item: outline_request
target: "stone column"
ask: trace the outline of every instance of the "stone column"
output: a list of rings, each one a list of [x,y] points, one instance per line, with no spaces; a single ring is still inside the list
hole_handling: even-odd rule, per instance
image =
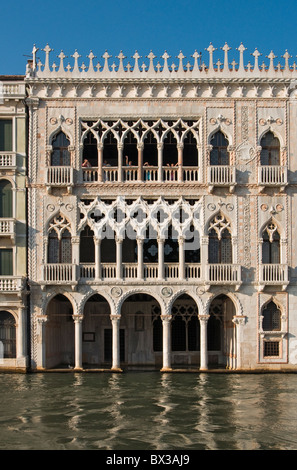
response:
[[[143,244],[144,240],[141,238],[137,237],[137,254],[138,258],[137,259],[138,263],[137,270],[137,278],[140,280],[142,280],[144,276],[143,268],[144,270],[143,263]]]
[[[163,148],[164,144],[163,143],[159,143],[157,144],[158,154],[158,182],[162,182],[163,180]]]
[[[138,179],[139,181],[143,181],[143,153],[144,145],[143,143],[139,143],[137,146],[138,152]]]
[[[184,239],[183,237],[179,237],[178,241],[179,245],[179,278],[180,280],[184,280],[185,278],[185,256],[184,243]]]
[[[46,323],[48,321],[48,317],[45,315],[38,315],[37,318],[37,369],[45,369],[46,367],[46,337],[45,333]]]
[[[123,168],[122,170],[123,162],[123,144],[118,144],[118,181],[121,182],[123,181]]]
[[[112,370],[116,371],[120,371],[121,370],[120,365],[120,321],[121,315],[111,315],[112,329]]]
[[[198,316],[200,323],[200,370],[207,370],[208,368],[208,361],[207,340],[207,323],[210,316],[208,315],[200,315]]]
[[[158,278],[159,280],[163,280],[165,276],[164,275],[164,239],[158,238]]]
[[[96,280],[100,280],[102,279],[101,266],[101,239],[97,237],[94,237],[95,251],[95,276]]]
[[[177,144],[178,156],[178,181],[181,182],[183,181],[183,144]]]
[[[163,371],[167,371],[172,370],[171,367],[171,322],[172,316],[170,315],[161,315],[162,324],[163,328],[163,366],[161,370]]]
[[[101,143],[99,143],[97,148],[98,150],[98,181],[101,182],[104,180],[103,175],[103,144]]]
[[[117,279],[122,279],[122,247],[123,239],[116,237],[116,275]]]
[[[76,281],[79,277],[79,275],[77,271],[78,268],[79,270],[80,255],[79,251],[80,245],[80,237],[78,236],[74,236],[71,238],[72,248],[72,262],[73,266],[72,277],[72,281]]]
[[[201,267],[205,266],[204,267],[204,272],[201,273],[201,277],[202,275],[204,279],[202,280],[207,281],[208,281],[209,277],[208,270],[209,270],[208,253],[208,244],[209,242],[208,237],[207,235],[203,235],[201,238]]]
[[[235,368],[237,369],[241,369],[242,367],[242,362],[241,349],[243,333],[243,327],[246,321],[246,317],[244,316],[234,316],[232,320],[235,323],[236,327],[236,364]]]
[[[17,358],[23,358],[27,356],[27,329],[26,312],[26,308],[21,306],[18,310],[18,320],[17,339],[17,343],[16,347],[17,353]]]
[[[83,315],[73,315],[73,319],[75,324],[75,369],[81,370],[82,368],[82,327]]]

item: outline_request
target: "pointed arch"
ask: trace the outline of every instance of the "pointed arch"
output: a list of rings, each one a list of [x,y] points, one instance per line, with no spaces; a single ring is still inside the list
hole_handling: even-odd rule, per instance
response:
[[[280,165],[281,161],[280,148],[280,142],[279,138],[275,133],[268,129],[262,136],[260,142],[261,151],[260,154],[260,165]]]
[[[210,153],[210,165],[229,165],[230,161],[229,150],[230,141],[228,137],[225,132],[223,132],[220,128],[212,133],[209,137],[209,143],[212,147]]]
[[[70,140],[64,130],[61,129],[53,135],[52,134],[51,141],[52,147],[51,158],[50,162],[51,166],[70,166],[71,160],[69,148],[70,144]]]

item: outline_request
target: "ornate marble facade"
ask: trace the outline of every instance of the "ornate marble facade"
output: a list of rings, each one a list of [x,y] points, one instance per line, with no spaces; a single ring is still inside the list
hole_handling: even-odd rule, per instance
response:
[[[196,51],[188,63],[181,52],[175,65],[165,51],[161,65],[151,52],[141,65],[137,51],[132,66],[121,51],[114,64],[106,51],[101,63],[95,64],[95,55],[91,52],[86,66],[76,51],[73,55],[73,63],[66,65],[63,50],[59,55],[60,64],[51,63],[50,46],[44,48],[44,64],[37,63],[35,46],[26,72],[27,104],[29,111],[28,213],[28,281],[30,289],[31,365],[34,370],[71,366],[76,370],[87,368],[120,370],[124,368],[158,368],[164,370],[186,367],[206,370],[214,366],[237,370],[292,369],[296,368],[297,326],[295,316],[296,302],[295,195],[297,162],[295,158],[297,102],[296,98],[297,72],[286,51],[283,64],[274,65],[275,56],[271,52],[268,65],[259,65],[259,52],[255,50],[253,64],[244,64],[244,45],[238,47],[239,61],[229,64],[230,47],[225,43],[223,50],[224,61],[215,63],[216,50],[210,44],[208,65],[202,63]]]

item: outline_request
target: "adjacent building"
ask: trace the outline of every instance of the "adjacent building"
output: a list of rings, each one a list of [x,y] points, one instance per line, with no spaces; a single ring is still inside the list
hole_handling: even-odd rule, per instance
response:
[[[136,51],[130,63],[121,51],[113,63],[107,51],[98,62],[91,51],[85,64],[76,50],[68,64],[62,50],[57,64],[51,62],[51,50],[48,45],[38,53],[34,45],[32,62],[28,63],[26,77],[28,117],[28,286],[30,293],[30,357],[32,371],[60,368],[111,370],[156,368],[165,371],[174,369],[289,370],[297,368],[296,282],[297,278],[296,222],[297,144],[297,71],[287,51],[277,66],[272,52],[267,63],[259,64],[260,53],[255,49],[252,63],[245,63],[245,49],[242,43],[235,53],[238,59],[230,64],[230,47],[225,43],[222,59],[211,44],[208,49],[206,61],[197,51],[187,60],[181,52],[174,60],[165,51],[160,63],[152,52],[143,60]],[[13,237],[5,236],[5,247],[14,245]],[[20,118],[18,109],[9,117]]]
[[[26,200],[27,134],[27,114],[25,101],[26,95],[24,76],[0,76],[0,368],[15,370],[27,370],[28,364],[28,349],[27,292],[27,223]]]

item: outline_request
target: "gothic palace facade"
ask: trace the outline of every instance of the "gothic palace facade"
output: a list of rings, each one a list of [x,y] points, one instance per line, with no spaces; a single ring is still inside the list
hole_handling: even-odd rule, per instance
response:
[[[246,64],[245,46],[239,45],[237,62],[229,63],[230,49],[225,43],[222,63],[212,44],[207,49],[207,66],[196,51],[188,63],[181,52],[174,62],[165,51],[160,64],[151,51],[144,63],[136,51],[130,63],[121,51],[114,63],[106,51],[99,64],[91,51],[85,65],[76,51],[67,66],[63,50],[59,56],[59,64],[51,63],[51,50],[48,45],[41,51],[34,46],[32,60],[28,61],[21,97],[9,95],[3,102],[0,122],[11,119],[15,145],[0,150],[2,196],[2,225],[12,223],[8,232],[2,233],[1,274],[0,319],[2,341],[7,341],[0,367],[39,370],[59,368],[113,370],[156,368],[163,371],[186,369],[201,371],[216,369],[251,371],[273,370],[286,371],[297,370],[297,217],[296,185],[297,181],[297,72],[287,51],[278,66],[272,51],[267,62],[260,65],[258,50],[253,53],[253,63]],[[28,117],[27,176],[23,173],[24,161],[23,131],[15,123],[24,120],[24,102]],[[13,271],[3,272],[3,266],[9,262],[7,248],[15,254]],[[3,163],[9,154],[20,162],[8,168]],[[13,205],[8,212],[6,198],[11,188]],[[27,249],[27,266],[22,262],[24,245]],[[27,214],[22,206],[26,186]],[[8,282],[16,283],[23,281],[14,290]],[[27,225],[27,244],[22,230]]]

